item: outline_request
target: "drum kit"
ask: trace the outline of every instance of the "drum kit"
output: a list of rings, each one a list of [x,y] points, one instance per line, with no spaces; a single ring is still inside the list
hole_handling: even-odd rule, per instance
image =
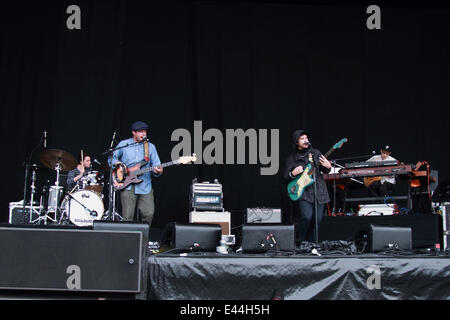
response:
[[[76,168],[78,163],[75,157],[71,154],[63,150],[55,149],[45,149],[39,156],[40,162],[47,168],[56,171],[56,178],[54,184],[43,189],[40,206],[33,207],[34,199],[34,195],[36,191],[36,177],[37,165],[32,165],[30,211],[36,213],[38,217],[33,220],[33,214],[30,214],[30,219],[28,222],[34,224],[72,224],[78,226],[91,226],[95,220],[109,220],[122,219],[122,217],[115,212],[115,201],[110,202],[110,208],[106,212],[103,201],[103,194],[105,182],[104,174],[99,171],[86,171],[82,177],[72,190],[65,190],[60,180],[62,172],[67,172]],[[114,188],[110,186],[109,197],[115,200],[115,193]],[[109,167],[106,163],[100,166],[101,171],[110,171]]]

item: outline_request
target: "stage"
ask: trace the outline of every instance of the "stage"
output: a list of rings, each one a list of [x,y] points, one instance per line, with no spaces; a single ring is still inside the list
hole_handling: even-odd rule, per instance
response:
[[[450,300],[450,257],[447,250],[436,251],[434,246],[442,241],[442,217],[437,214],[425,215],[401,215],[373,217],[324,217],[319,244],[303,243],[288,251],[272,251],[265,253],[253,253],[241,250],[240,238],[227,254],[212,252],[187,250],[183,248],[162,249],[158,252],[149,250],[149,242],[163,240],[161,230],[149,228],[147,224],[118,222],[95,222],[93,227],[26,225],[3,224],[0,228],[0,248],[2,255],[0,262],[0,299],[118,299],[165,300],[271,300],[275,295],[289,300]],[[355,229],[366,224],[411,227],[411,249],[393,248],[372,253],[361,250],[352,239]],[[327,243],[343,244],[339,246],[326,246]],[[310,248],[318,249],[315,254]],[[280,240],[279,232],[275,237]]]
[[[450,284],[450,256],[443,254],[419,254],[415,255],[399,254],[366,254],[351,256],[336,254],[318,256],[308,255],[276,256],[241,254],[222,255],[213,253],[191,253],[186,256],[162,253],[150,256],[148,260],[149,287],[148,298],[164,300],[271,300],[276,293],[281,293],[285,300],[428,300],[450,299],[448,288]]]

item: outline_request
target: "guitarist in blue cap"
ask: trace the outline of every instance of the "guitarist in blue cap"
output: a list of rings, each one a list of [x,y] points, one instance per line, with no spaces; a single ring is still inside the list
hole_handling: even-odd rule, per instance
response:
[[[325,206],[330,200],[326,184],[321,172],[329,173],[331,169],[331,163],[323,156],[319,150],[312,148],[310,141],[309,143],[308,133],[304,130],[298,130],[293,133],[293,150],[287,159],[284,173],[284,177],[287,182],[291,182],[295,179],[302,180],[309,179],[313,176],[312,171],[315,172],[317,207],[317,229],[319,228]],[[299,213],[295,212],[293,216],[294,223],[299,224],[299,229],[300,241],[315,241],[316,237],[315,230],[315,221],[314,217],[315,211],[315,206],[314,183],[310,183],[302,190],[299,194],[301,195],[296,203],[299,209]]]

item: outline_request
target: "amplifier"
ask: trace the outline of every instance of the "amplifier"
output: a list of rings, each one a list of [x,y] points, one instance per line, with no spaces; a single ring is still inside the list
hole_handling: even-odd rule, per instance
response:
[[[281,209],[277,208],[247,208],[246,215],[246,222],[247,224],[258,223],[281,223],[282,221],[281,213]]]
[[[223,211],[223,200],[222,185],[215,180],[215,183],[204,182],[200,183],[193,183],[191,186],[191,190],[190,203],[192,209],[204,210]]]
[[[194,223],[199,224],[197,223],[210,224],[216,224],[220,225],[222,231],[222,235],[230,235],[231,227],[231,216],[230,212],[225,211],[221,212],[211,211],[193,211],[189,213],[189,223]]]
[[[9,218],[8,222],[11,224],[19,224],[30,223],[30,215],[31,205],[26,205],[24,211],[23,200],[18,202],[9,202]],[[38,203],[35,203],[33,207],[32,221],[38,218],[44,207]]]

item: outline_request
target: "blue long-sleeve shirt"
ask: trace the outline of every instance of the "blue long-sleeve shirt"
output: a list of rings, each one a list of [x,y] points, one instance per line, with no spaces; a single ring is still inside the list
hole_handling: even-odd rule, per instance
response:
[[[110,166],[114,165],[118,161],[123,163],[129,168],[144,160],[145,153],[144,150],[144,143],[140,143],[132,146],[125,147],[121,149],[117,150],[113,153],[112,158],[110,156],[109,161]],[[153,173],[153,175],[158,176],[151,171],[138,176],[138,178],[144,180],[140,183],[134,184],[135,188],[135,194],[145,194],[149,193],[152,189],[151,177]],[[146,165],[141,167],[140,169],[155,166],[157,166],[161,164],[156,148],[153,144],[149,142],[148,144],[149,148],[149,155],[150,161]],[[135,142],[132,137],[128,139],[122,140],[116,147],[116,148],[132,144]],[[125,189],[130,191],[133,184],[132,184]]]

